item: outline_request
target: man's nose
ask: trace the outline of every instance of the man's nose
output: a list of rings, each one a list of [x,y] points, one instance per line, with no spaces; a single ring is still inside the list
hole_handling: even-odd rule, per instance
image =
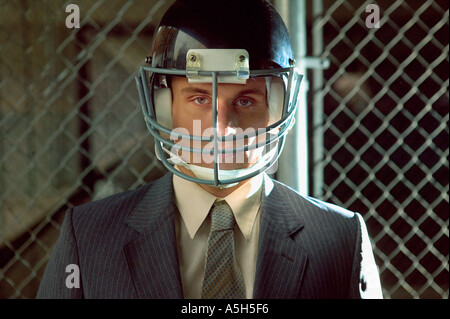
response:
[[[238,127],[237,118],[235,113],[231,105],[225,101],[221,101],[219,98],[218,105],[218,113],[217,128],[219,136],[226,136],[231,135],[236,133],[236,127]]]

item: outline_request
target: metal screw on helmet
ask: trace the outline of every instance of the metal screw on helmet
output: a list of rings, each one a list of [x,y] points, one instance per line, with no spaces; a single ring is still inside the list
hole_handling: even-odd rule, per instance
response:
[[[244,55],[240,55],[239,57],[239,61],[242,62],[244,62],[246,58]]]
[[[196,55],[193,54],[189,56],[189,60],[192,62],[195,62],[197,59]]]
[[[145,63],[150,64],[151,64],[152,60],[152,57],[150,56],[146,56],[145,59]]]

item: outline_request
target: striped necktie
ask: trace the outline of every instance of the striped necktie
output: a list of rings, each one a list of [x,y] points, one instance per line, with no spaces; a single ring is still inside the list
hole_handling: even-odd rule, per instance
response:
[[[202,299],[241,299],[245,298],[245,286],[242,275],[235,261],[234,228],[235,220],[230,207],[225,201],[220,201],[214,203],[211,213],[211,227],[209,237],[207,242],[206,263],[201,295]]]

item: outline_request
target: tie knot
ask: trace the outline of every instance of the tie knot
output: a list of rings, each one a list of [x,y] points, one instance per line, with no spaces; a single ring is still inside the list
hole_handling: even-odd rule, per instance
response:
[[[211,214],[211,231],[233,230],[235,221],[232,210],[228,204],[224,201],[215,202],[212,209]]]

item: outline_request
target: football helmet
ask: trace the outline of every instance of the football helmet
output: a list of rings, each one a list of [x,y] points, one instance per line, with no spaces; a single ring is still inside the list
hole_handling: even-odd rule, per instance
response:
[[[136,81],[146,125],[155,140],[155,152],[166,168],[173,173],[190,181],[224,188],[233,186],[256,175],[273,168],[283,148],[285,136],[294,123],[294,117],[297,106],[297,98],[302,77],[296,69],[289,34],[281,18],[271,4],[264,0],[178,0],[166,12],[156,30],[150,54],[146,59],[147,64],[139,68]],[[220,83],[246,85],[249,80],[264,79],[268,118],[266,126],[251,129],[243,128],[238,133],[222,136],[218,130],[218,89]],[[186,77],[189,83],[207,83],[210,87],[212,115],[212,127],[207,134],[194,134],[182,128],[173,128],[171,79],[174,77]],[[223,169],[223,159],[225,154],[240,154],[244,152],[255,152],[257,159],[244,168],[234,169]],[[181,156],[183,152],[190,154],[207,155],[212,159],[209,167],[192,161],[192,156]],[[193,176],[182,173],[176,166],[182,166],[191,171]],[[222,147],[227,143],[231,143],[234,147]]]

